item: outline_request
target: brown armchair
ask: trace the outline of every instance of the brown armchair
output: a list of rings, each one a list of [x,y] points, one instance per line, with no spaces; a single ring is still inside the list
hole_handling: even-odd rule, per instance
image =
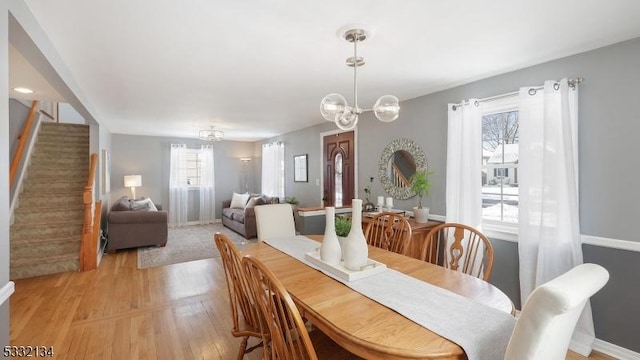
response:
[[[114,203],[108,217],[108,234],[107,251],[112,253],[119,249],[121,249],[155,245],[162,246],[166,245],[168,234],[168,219],[167,212],[162,210],[162,206],[158,204],[154,204],[158,211],[135,211],[129,209],[127,197],[123,197]]]

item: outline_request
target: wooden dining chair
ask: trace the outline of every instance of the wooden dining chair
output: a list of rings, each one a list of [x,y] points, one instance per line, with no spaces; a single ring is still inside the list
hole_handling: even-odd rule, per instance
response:
[[[257,236],[259,241],[269,238],[288,236],[295,236],[296,234],[293,210],[292,206],[289,204],[272,204],[268,205],[255,206],[255,211],[257,231]]]
[[[609,274],[607,270],[598,264],[581,264],[556,278],[536,288],[528,298],[517,321],[505,353],[504,360],[534,360],[538,359],[553,360],[562,360],[566,358],[568,349],[575,327],[588,299],[597,292],[608,282]]]
[[[462,224],[454,223],[443,223],[433,228],[426,236],[423,242],[420,259],[435,264],[471,275],[487,281],[490,277],[493,264],[494,253],[491,243],[485,235],[473,227]]]
[[[269,337],[267,325],[262,320],[261,313],[255,301],[252,297],[252,293],[249,288],[249,283],[242,268],[242,261],[240,252],[229,238],[218,231],[214,236],[216,245],[221,255],[222,262],[225,272],[233,323],[232,334],[235,337],[242,337],[242,341],[238,352],[237,359],[242,360],[245,354],[250,352],[268,342]],[[259,344],[247,349],[248,341],[250,337],[256,338],[262,340]]]
[[[387,212],[383,212],[374,216],[368,224],[365,231],[365,237],[368,244],[373,246],[404,255],[409,245],[412,235],[412,231],[411,226],[407,219],[402,215],[395,213]]]
[[[321,359],[334,359],[338,360],[361,359],[342,348],[321,332],[316,330],[309,333],[295,304],[287,291],[282,284],[270,270],[257,258],[248,255],[243,258],[243,268],[250,284],[250,288],[257,302],[271,334],[269,346],[264,350],[269,352],[265,358],[287,360],[308,359],[312,360]]]

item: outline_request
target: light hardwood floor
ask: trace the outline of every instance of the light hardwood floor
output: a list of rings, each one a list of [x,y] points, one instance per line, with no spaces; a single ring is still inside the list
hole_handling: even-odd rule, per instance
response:
[[[137,260],[135,249],[106,255],[97,270],[84,273],[66,273],[16,281],[16,290],[11,299],[11,345],[54,346],[55,359],[235,359],[240,340],[231,336],[231,322],[224,273],[219,259],[209,259],[141,270],[136,270]],[[261,358],[263,350],[259,349],[244,357],[248,360]],[[612,359],[600,354],[594,354],[589,359]],[[586,359],[571,353],[566,359]]]

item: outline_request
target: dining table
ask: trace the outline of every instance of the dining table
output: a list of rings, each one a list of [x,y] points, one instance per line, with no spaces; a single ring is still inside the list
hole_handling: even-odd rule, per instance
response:
[[[339,281],[264,242],[249,243],[242,251],[243,255],[250,255],[260,260],[273,272],[287,290],[304,318],[341,346],[354,354],[366,359],[467,359],[465,352],[461,346],[360,293]],[[509,314],[515,314],[513,302],[500,289],[489,283],[478,278],[400,254],[369,246],[368,255],[370,259],[383,263],[389,268],[419,280],[462,296],[476,302]],[[323,235],[309,235],[306,237],[318,241],[318,247]],[[383,287],[389,284],[379,284]]]

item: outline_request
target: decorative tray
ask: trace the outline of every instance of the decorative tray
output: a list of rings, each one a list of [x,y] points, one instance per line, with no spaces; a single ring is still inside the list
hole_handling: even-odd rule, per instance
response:
[[[352,281],[364,278],[386,271],[387,268],[385,264],[371,259],[367,259],[367,263],[358,271],[350,270],[344,267],[342,262],[338,265],[331,265],[321,260],[319,250],[317,250],[305,254],[305,259],[317,266],[322,270],[332,274],[340,279],[347,281]]]

